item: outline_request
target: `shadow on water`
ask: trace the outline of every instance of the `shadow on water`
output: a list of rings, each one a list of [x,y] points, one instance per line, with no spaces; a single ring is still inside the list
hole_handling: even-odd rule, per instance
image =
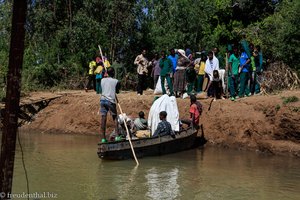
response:
[[[194,148],[198,147],[202,147],[207,143],[207,139],[205,138],[203,124],[201,124],[200,127],[201,132],[201,136],[196,137],[195,144],[193,147]]]

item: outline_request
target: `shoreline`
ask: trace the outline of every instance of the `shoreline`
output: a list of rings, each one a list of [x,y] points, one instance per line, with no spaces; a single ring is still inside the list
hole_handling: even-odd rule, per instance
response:
[[[247,150],[269,154],[280,155],[288,155],[300,157],[300,102],[283,103],[283,97],[297,96],[300,100],[300,90],[295,90],[291,91],[283,91],[277,94],[266,96],[255,96],[239,99],[234,102],[227,100],[218,100],[212,103],[211,110],[208,111],[209,104],[212,99],[200,99],[204,109],[199,122],[203,124],[204,130],[204,136],[208,140],[206,145],[213,146],[220,146],[224,148],[231,148],[241,150]],[[23,132],[37,132],[61,134],[90,135],[98,135],[100,127],[100,116],[98,112],[99,106],[99,96],[92,91],[87,92],[81,91],[72,91],[70,92],[64,92],[62,97],[54,100],[45,108],[35,115],[34,119],[31,123],[27,123],[19,129]],[[125,92],[118,95],[122,108],[127,115],[133,117],[137,117],[138,112],[143,110],[147,116],[154,98],[152,91],[146,91],[146,95],[138,96],[133,92]],[[189,99],[177,99],[178,107],[181,119],[189,117]],[[112,129],[113,125],[111,117],[108,117],[108,132]]]

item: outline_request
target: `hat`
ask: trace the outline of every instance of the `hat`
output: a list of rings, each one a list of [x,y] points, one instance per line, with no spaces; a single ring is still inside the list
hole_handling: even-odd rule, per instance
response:
[[[184,56],[186,56],[185,51],[182,49],[178,49],[178,53]]]

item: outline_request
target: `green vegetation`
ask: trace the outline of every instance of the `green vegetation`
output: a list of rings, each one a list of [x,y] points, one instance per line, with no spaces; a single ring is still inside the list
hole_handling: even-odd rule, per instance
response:
[[[281,107],[278,103],[275,107],[276,112],[278,112],[280,109]]]
[[[286,104],[294,102],[298,102],[299,100],[299,98],[295,96],[290,96],[288,97],[282,97],[283,101],[283,104],[286,105]]]
[[[265,58],[272,60],[281,60],[300,73],[300,11],[300,1],[280,0],[186,0],[140,0],[136,1],[130,0],[68,0],[64,1],[56,0],[36,0],[29,1],[26,28],[26,44],[23,72],[23,90],[49,89],[54,87],[65,88],[81,87],[88,68],[88,63],[95,55],[98,49],[97,44],[101,45],[104,53],[112,63],[117,62],[122,64],[124,73],[135,72],[133,61],[136,55],[140,53],[142,48],[148,49],[150,58],[155,51],[166,50],[172,47],[179,48],[184,48],[188,47],[194,51],[198,51],[204,48],[209,49],[218,45],[223,53],[227,45],[240,41],[242,33],[246,33],[248,41],[261,45]],[[7,71],[8,59],[12,0],[1,0],[0,5],[0,85],[5,81],[5,76]]]
[[[300,112],[300,107],[292,107],[291,110],[293,112]]]

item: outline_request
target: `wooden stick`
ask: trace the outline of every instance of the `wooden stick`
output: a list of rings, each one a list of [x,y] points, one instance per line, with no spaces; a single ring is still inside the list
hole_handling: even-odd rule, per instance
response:
[[[213,98],[210,103],[209,106],[208,111],[210,111],[214,98]]]
[[[98,45],[99,50],[102,61],[105,68],[106,70],[106,66],[104,65],[104,61],[101,47],[102,46]]]
[[[107,77],[107,68],[104,62],[104,59],[101,47],[99,44],[98,46],[100,53],[100,55],[102,60],[105,71],[104,77]]]
[[[229,75],[228,77],[229,70],[228,55],[228,51],[227,53],[226,51],[225,56],[226,62],[225,60],[226,64],[225,71],[226,83],[226,87],[225,91],[224,91],[227,98],[229,97],[228,91],[230,90],[228,90],[229,84]]]
[[[132,152],[133,155],[137,165],[139,165],[139,163],[136,156],[131,140],[131,137],[129,133],[126,121],[126,119],[124,119],[124,123],[128,138]],[[117,97],[116,95],[116,100],[121,114],[123,115],[123,112]]]

